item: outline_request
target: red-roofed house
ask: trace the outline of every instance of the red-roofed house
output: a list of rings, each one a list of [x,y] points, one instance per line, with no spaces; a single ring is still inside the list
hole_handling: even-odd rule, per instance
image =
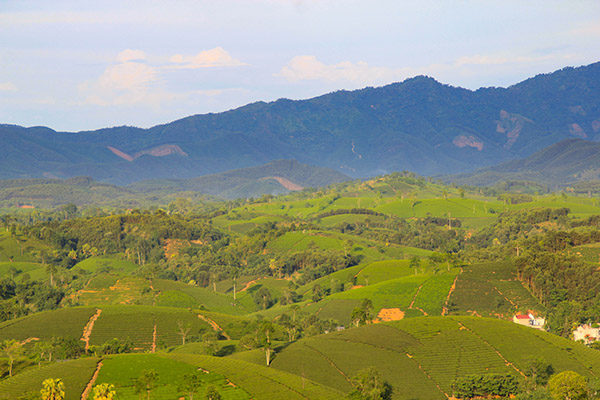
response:
[[[513,322],[522,325],[542,330],[545,323],[545,320],[542,318],[538,318],[534,317],[531,313],[527,314],[518,314],[513,316]]]

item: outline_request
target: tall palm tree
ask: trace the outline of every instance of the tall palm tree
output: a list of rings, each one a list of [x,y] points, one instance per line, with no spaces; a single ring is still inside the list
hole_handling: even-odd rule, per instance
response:
[[[102,383],[95,386],[93,393],[93,400],[111,400],[116,399],[116,393],[115,388],[113,384],[106,383]]]
[[[63,382],[59,379],[54,379],[50,378],[43,381],[43,387],[40,392],[42,400],[64,400],[65,397],[64,386]]]

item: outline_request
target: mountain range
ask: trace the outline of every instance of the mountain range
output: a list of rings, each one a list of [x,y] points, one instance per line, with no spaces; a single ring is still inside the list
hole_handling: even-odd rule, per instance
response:
[[[0,179],[44,178],[66,178],[85,175],[104,182],[122,185],[149,179],[183,179],[260,165],[279,159],[295,159],[302,163],[331,168],[353,177],[363,177],[401,170],[411,170],[423,176],[464,172],[526,156],[567,138],[600,139],[600,62],[583,67],[562,69],[551,74],[539,75],[507,88],[482,88],[474,91],[442,84],[429,77],[420,76],[382,87],[332,93],[306,100],[297,101],[282,99],[269,103],[257,102],[224,113],[196,115],[147,129],[124,126],[75,133],[57,132],[49,128],[0,125],[0,143],[4,155],[0,161]]]
[[[277,160],[264,165],[187,179],[158,179],[142,181],[125,186],[120,186],[99,182],[89,177],[77,177],[66,179],[33,178],[0,180],[0,208],[15,206],[25,208],[51,207],[69,203],[73,203],[79,206],[83,205],[100,204],[124,207],[138,207],[157,202],[166,204],[178,197],[197,198],[208,196],[224,199],[259,197],[263,194],[277,195],[299,190],[309,187],[315,188],[349,180],[348,176],[334,170],[302,164],[294,160]]]
[[[479,169],[472,172],[446,176],[442,179],[461,185],[492,186],[501,182],[514,181],[529,181],[543,184],[553,189],[575,184],[583,181],[587,182],[600,180],[600,143],[587,141],[580,139],[568,139],[543,149],[526,158],[513,160],[495,166]]]

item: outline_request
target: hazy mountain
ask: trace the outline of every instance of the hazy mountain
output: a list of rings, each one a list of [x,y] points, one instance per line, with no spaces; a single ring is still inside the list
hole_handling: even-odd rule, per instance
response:
[[[496,166],[484,168],[473,172],[444,177],[444,180],[454,182],[458,184],[490,186],[505,181],[531,181],[544,184],[552,188],[563,186],[577,182],[595,180],[600,179],[600,143],[592,142],[579,139],[568,139],[543,149],[526,158],[510,161]]]
[[[600,62],[584,67],[563,69],[551,74],[537,76],[508,88],[485,88],[473,91],[441,84],[433,79],[421,76],[387,86],[353,91],[340,91],[303,101],[281,100],[269,103],[257,102],[228,112],[192,116],[148,129],[120,127],[75,133],[56,132],[47,128],[26,128],[8,125],[0,125],[0,142],[4,155],[0,161],[0,178],[14,178],[91,176],[98,180],[122,184],[157,178],[181,179],[259,165],[278,159],[296,159],[301,162],[335,169],[356,177],[373,175],[399,170],[411,170],[421,174],[457,173],[522,157],[562,140],[575,137],[594,140],[600,137]]]
[[[306,187],[320,187],[352,179],[346,175],[331,169],[302,164],[294,160],[278,160],[264,165],[229,171],[222,173],[188,179],[175,180],[171,179],[162,179],[142,181],[128,186],[131,190],[142,193],[163,192],[174,192],[193,191],[228,199],[250,197],[258,197],[263,194],[280,194],[295,190],[301,190]]]
[[[302,164],[294,160],[278,160],[265,165],[194,178],[186,179],[160,179],[143,181],[124,187],[99,182],[89,177],[78,177],[67,179],[47,179],[43,178],[0,180],[0,206],[39,207],[47,207],[70,203],[78,205],[100,204],[124,207],[137,207],[150,203],[169,203],[177,196],[188,197],[192,193],[228,199],[254,197],[259,197],[263,194],[280,194],[309,187],[316,188],[351,179],[347,176],[334,170]]]

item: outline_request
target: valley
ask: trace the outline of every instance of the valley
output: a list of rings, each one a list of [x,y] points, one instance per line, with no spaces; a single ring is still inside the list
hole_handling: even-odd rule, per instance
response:
[[[3,228],[0,234],[0,342],[3,346],[1,393],[7,399],[29,398],[49,378],[63,380],[67,399],[81,399],[85,391],[105,383],[113,386],[120,399],[137,399],[139,378],[152,379],[146,388],[156,400],[218,392],[222,399],[337,399],[357,388],[356,378],[370,366],[393,388],[393,399],[439,399],[460,397],[461,379],[502,379],[510,393],[525,398],[546,389],[530,371],[535,361],[551,366],[554,375],[571,370],[594,383],[600,368],[600,351],[570,339],[573,326],[596,322],[598,302],[592,294],[600,281],[597,265],[600,253],[597,215],[600,205],[594,197],[550,194],[490,193],[488,188],[455,186],[409,173],[397,173],[367,180],[348,181],[323,188],[228,201],[173,201],[169,206],[120,211],[98,205],[19,210],[2,216]],[[515,323],[514,316],[528,313],[545,320],[543,331]],[[184,386],[193,374],[195,385]],[[553,277],[544,272],[552,267]]]

